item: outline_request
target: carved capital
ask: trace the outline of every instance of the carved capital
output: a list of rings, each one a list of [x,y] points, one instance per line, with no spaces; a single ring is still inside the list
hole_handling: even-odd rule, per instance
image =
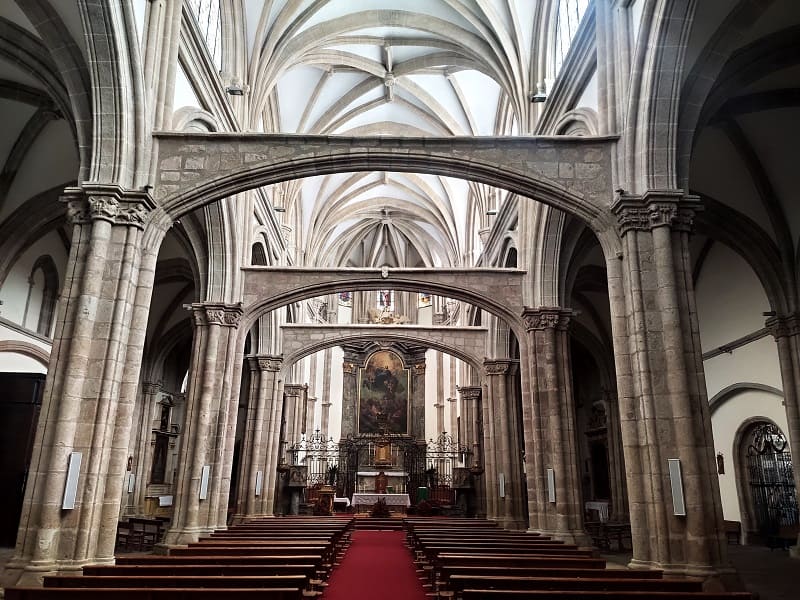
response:
[[[189,306],[193,312],[194,322],[196,326],[203,326],[216,325],[230,327],[238,327],[243,312],[240,304],[206,303],[196,303]]]
[[[154,395],[160,392],[163,383],[159,382],[142,382],[142,390],[145,395]]]
[[[504,375],[508,373],[512,362],[508,360],[484,360],[484,369],[487,375],[491,376]]]
[[[302,384],[284,384],[284,394],[288,397],[293,397],[297,398],[302,397],[306,390],[307,390],[307,386]]]
[[[117,186],[90,185],[84,188],[68,188],[61,197],[61,201],[67,204],[67,219],[74,224],[86,224],[99,220],[104,220],[116,225],[123,225],[132,226],[143,229],[147,217],[155,206],[149,195],[145,192],[123,190]]]
[[[264,355],[248,356],[248,360],[251,371],[265,371],[276,372],[280,370],[282,365],[282,356]]]
[[[459,387],[458,391],[462,400],[471,400],[473,401],[481,399],[482,389],[480,386],[465,386],[463,387]]]
[[[800,334],[800,314],[793,313],[789,315],[770,317],[765,324],[771,335],[778,339],[782,337],[792,337]]]
[[[620,235],[624,237],[630,230],[649,231],[658,227],[666,226],[678,231],[692,231],[695,213],[702,211],[702,204],[697,196],[685,195],[679,190],[651,190],[641,196],[625,195],[621,196],[611,209],[617,217]]]
[[[555,329],[562,331],[567,331],[573,311],[569,309],[565,309],[558,307],[548,307],[532,308],[526,307],[523,312],[522,316],[527,331],[529,332],[538,330]]]

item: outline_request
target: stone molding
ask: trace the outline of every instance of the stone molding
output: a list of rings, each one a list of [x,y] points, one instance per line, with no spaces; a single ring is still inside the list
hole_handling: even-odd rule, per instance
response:
[[[621,236],[625,235],[630,231],[650,231],[658,227],[667,226],[677,231],[691,232],[693,227],[695,214],[703,209],[699,196],[685,194],[680,190],[651,190],[640,196],[622,194],[612,207],[612,212],[616,215],[618,227]]]
[[[148,192],[140,191],[127,191],[117,186],[107,185],[90,185],[82,188],[67,188],[59,200],[67,205],[67,220],[73,224],[87,224],[100,220],[104,220],[116,225],[126,225],[144,229],[145,223],[149,215],[155,207],[154,203]]]
[[[550,329],[556,329],[562,331],[566,331],[573,314],[573,310],[556,307],[546,307],[534,308],[526,307],[522,314],[523,321],[527,332]]]
[[[202,326],[217,325],[229,327],[238,327],[243,311],[240,304],[210,303],[194,303],[189,306],[193,312],[195,326]]]
[[[784,337],[793,337],[800,334],[800,313],[793,313],[788,315],[771,317],[766,321],[766,327],[770,334],[777,339]]]
[[[462,400],[477,400],[481,398],[482,392],[482,388],[479,386],[465,386],[460,388],[459,386],[458,391]]]
[[[510,360],[496,359],[492,360],[484,360],[484,369],[486,374],[490,376],[503,375],[507,374],[512,364]]]
[[[355,363],[347,361],[344,361],[342,366],[343,372],[343,373],[348,374],[355,374],[356,372],[357,367]]]

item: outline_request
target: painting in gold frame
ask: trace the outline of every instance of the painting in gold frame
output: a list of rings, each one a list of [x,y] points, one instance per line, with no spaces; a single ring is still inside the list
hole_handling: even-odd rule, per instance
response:
[[[386,415],[386,433],[408,434],[409,410],[409,370],[404,367],[402,359],[395,353],[384,349],[371,355],[364,366],[359,369],[359,395],[358,434],[379,434],[378,414],[382,413]]]

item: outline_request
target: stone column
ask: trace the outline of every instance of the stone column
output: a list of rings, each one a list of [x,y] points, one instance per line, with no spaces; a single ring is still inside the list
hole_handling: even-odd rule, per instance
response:
[[[794,461],[795,494],[800,494],[800,314],[794,313],[773,317],[767,320],[767,326],[776,340],[780,365],[784,396],[784,402],[787,418],[788,430],[786,434],[789,441],[791,454]],[[795,545],[790,550],[791,555],[796,558],[800,557],[800,536]]]
[[[583,527],[583,511],[577,450],[575,404],[572,388],[571,365],[567,330],[572,311],[554,307],[544,307],[535,309],[527,308],[523,314],[527,335],[524,359],[527,363],[530,379],[530,404],[531,423],[526,430],[526,456],[533,457],[527,468],[530,528],[572,542],[584,543],[588,542]],[[555,487],[555,502],[551,501],[548,486],[548,469],[552,469]]]
[[[360,349],[344,345],[343,347],[344,353],[342,369],[343,369],[342,402],[341,438],[345,438],[356,435],[357,431],[358,391],[358,383],[357,378],[359,365],[363,364],[363,355]]]
[[[325,438],[329,438],[329,426],[331,402],[323,402],[321,405],[321,422],[320,429],[321,435]]]
[[[458,417],[457,398],[453,397],[449,397],[447,400],[449,415],[449,429],[454,441],[458,441],[459,437]]]
[[[632,568],[663,568],[666,574],[693,575],[710,578],[732,574],[727,562],[720,497],[695,302],[689,248],[689,232],[698,201],[677,191],[651,191],[641,197],[622,196],[614,206],[622,243],[622,257],[608,257],[607,266],[621,427],[628,484],[633,547]],[[668,459],[680,459],[686,516],[674,516]]]
[[[305,393],[307,389],[303,384],[284,384],[284,396],[285,400],[284,415],[285,426],[283,440],[290,447],[301,439],[301,425],[304,421],[303,417],[303,413],[305,406]],[[288,456],[286,459],[292,462]]]
[[[485,475],[487,500],[487,518],[496,519],[504,527],[511,529],[524,528],[524,519],[522,515],[522,494],[520,460],[522,442],[519,438],[516,420],[512,414],[516,409],[509,403],[508,380],[513,364],[510,360],[484,360],[486,394],[483,398]]]
[[[15,554],[3,573],[3,585],[40,584],[43,574],[79,570],[84,564],[111,562],[119,513],[148,312],[158,249],[169,223],[146,192],[128,192],[114,185],[88,184],[82,188],[68,188],[62,197],[72,229],[72,243],[58,309],[52,352],[54,359],[48,372],[23,506]],[[62,509],[68,465],[72,452],[82,455],[74,508]]]
[[[436,432],[437,436],[445,431],[444,424],[444,410],[445,406],[443,402],[437,401],[434,405],[435,410],[436,414]]]
[[[626,473],[620,429],[619,404],[615,390],[604,390],[603,395],[606,408],[607,424],[607,434],[609,470],[611,489],[611,508],[609,519],[618,522],[627,520],[629,513],[626,480]]]
[[[410,429],[409,434],[420,443],[425,443],[425,384],[426,362],[424,349],[419,349],[411,354],[408,359],[411,372],[411,408]]]
[[[480,468],[482,464],[482,440],[478,434],[480,430],[477,420],[481,409],[481,387],[477,386],[462,386],[458,390],[461,399],[462,421],[464,434],[464,438],[461,443],[472,451],[471,464],[464,465],[471,468]]]
[[[247,361],[251,374],[247,415],[247,420],[241,454],[238,494],[237,521],[246,517],[272,515],[278,455],[280,412],[280,403],[276,397],[277,389],[277,374],[281,366],[282,359],[275,356],[260,355],[247,357]],[[259,471],[261,482],[261,492],[256,496]]]
[[[226,526],[225,520],[220,521],[220,495],[224,490],[223,476],[226,464],[226,433],[231,419],[235,425],[236,415],[229,415],[230,408],[228,384],[235,371],[235,344],[238,326],[242,311],[239,305],[216,303],[197,303],[191,305],[194,319],[194,330],[192,356],[187,394],[185,425],[179,454],[173,522],[163,541],[167,546],[184,544],[197,540],[200,534]],[[209,468],[207,487],[204,498],[200,498],[204,466]]]
[[[130,493],[126,515],[144,514],[146,490],[152,467],[153,451],[153,436],[152,432],[155,404],[161,389],[161,383],[143,382],[141,388],[141,392],[138,423],[135,443],[132,454],[133,460],[132,469],[135,479],[135,486],[133,494]]]
[[[303,433],[309,436],[314,432],[315,410],[316,398],[310,395],[306,396],[305,419],[303,426]]]
[[[481,412],[481,396],[482,388],[478,386],[463,386],[458,389],[461,402],[461,412],[464,434],[463,445],[470,449],[472,453],[466,466],[470,469],[473,474],[472,481],[474,494],[472,498],[468,497],[468,514],[481,518],[486,518],[486,498],[484,478],[479,476],[484,473],[483,462]]]

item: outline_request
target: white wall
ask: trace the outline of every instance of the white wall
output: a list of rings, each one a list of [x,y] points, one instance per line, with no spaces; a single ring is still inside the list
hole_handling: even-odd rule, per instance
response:
[[[12,352],[0,352],[0,372],[15,373],[37,373],[46,374],[47,368],[38,361],[30,357]]]
[[[735,437],[744,422],[757,417],[764,417],[775,422],[785,434],[788,430],[785,411],[782,397],[765,391],[752,389],[740,392],[730,397],[715,410],[712,416],[712,424],[715,446],[715,454],[721,452],[724,458],[725,474],[719,476],[720,489],[724,519],[736,521],[741,521],[741,516],[737,489],[736,474],[734,466],[738,449],[734,448]],[[740,478],[745,475],[740,473]]]

